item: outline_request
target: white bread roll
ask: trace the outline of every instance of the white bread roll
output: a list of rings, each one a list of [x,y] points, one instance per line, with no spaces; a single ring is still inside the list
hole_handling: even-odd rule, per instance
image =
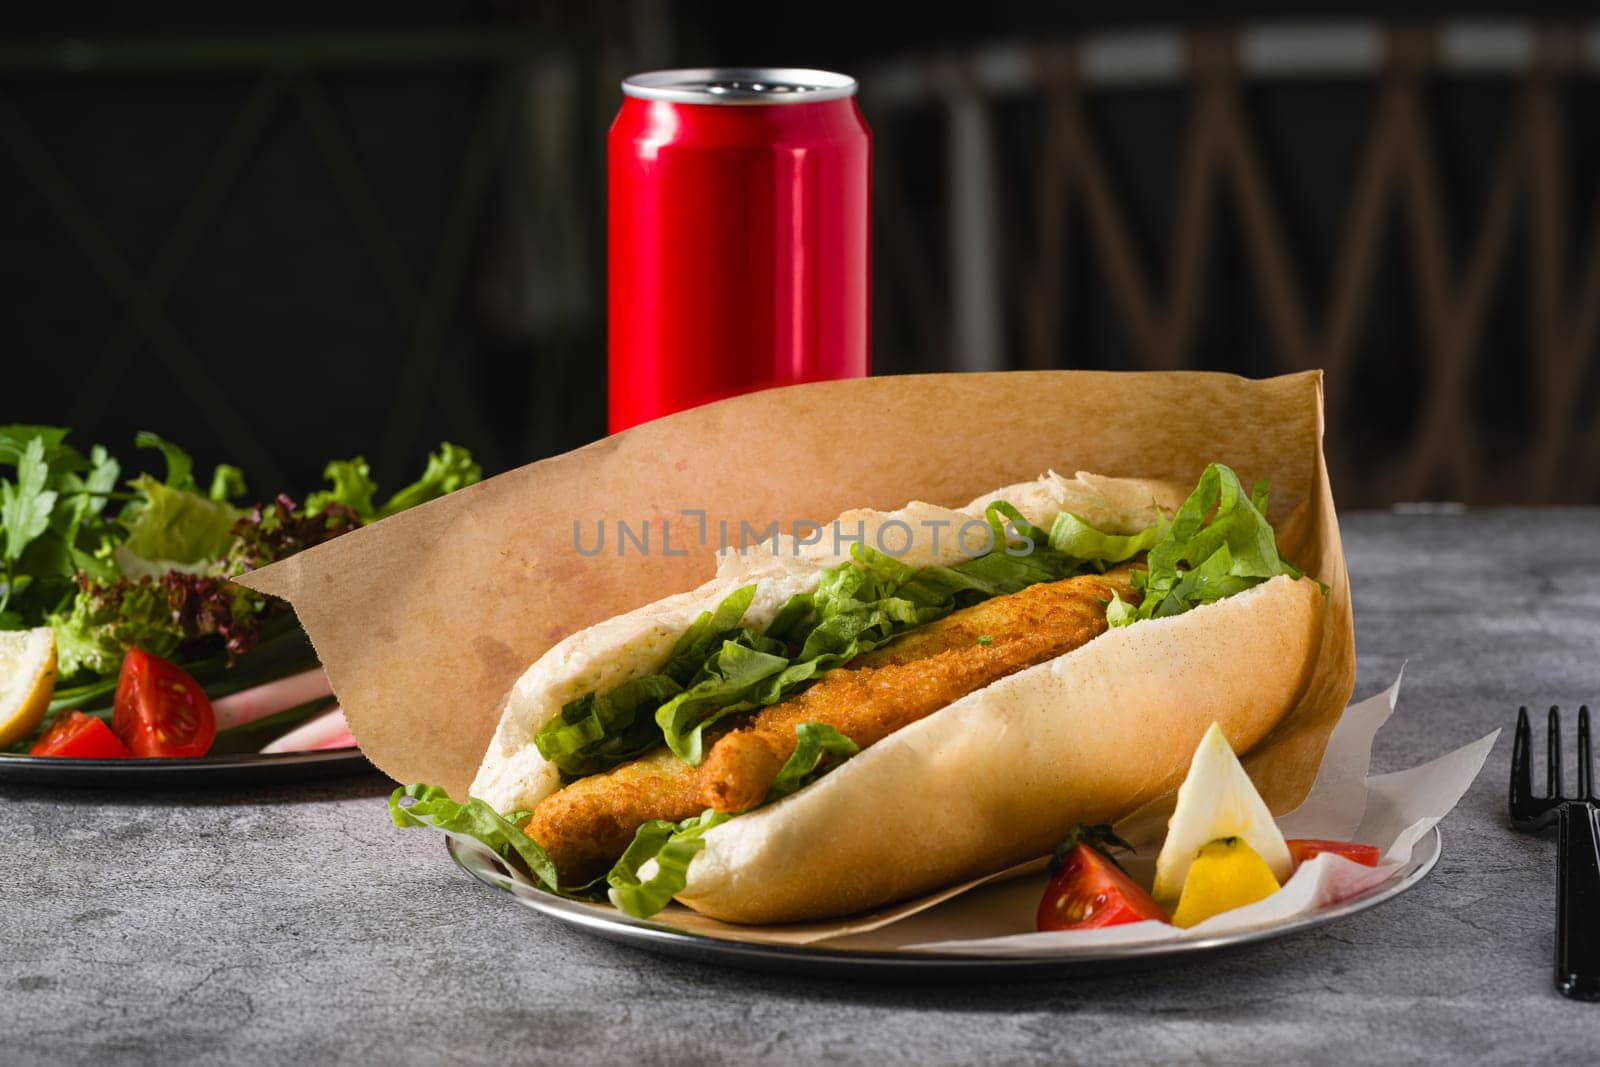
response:
[[[1310,676],[1320,631],[1323,598],[1315,581],[1284,577],[1180,616],[1113,629],[1071,653],[993,683],[870,747],[827,776],[779,803],[743,815],[709,831],[678,900],[714,918],[752,924],[848,915],[1049,852],[1076,821],[1111,821],[1179,784],[1197,742],[1212,721],[1220,722],[1236,752],[1246,753],[1289,712]],[[846,558],[850,547],[826,537],[800,548],[790,542],[724,557],[716,578],[692,591],[667,598],[569,636],[536,661],[514,686],[470,792],[500,811],[529,810],[559,787],[559,774],[539,753],[532,738],[570,700],[657,671],[691,621],[742,585],[758,584],[746,621],[763,627],[790,596],[813,589],[822,570]],[[1182,502],[1182,487],[1081,474],[1070,480],[1053,474],[986,494],[958,512],[915,501],[897,512],[853,511],[839,517],[848,536],[863,522],[869,546],[884,523],[906,522],[919,536],[901,561],[915,566],[966,559],[952,532],[997,498],[1009,501],[1032,523],[1048,529],[1061,511],[1074,512],[1106,532],[1132,532]],[[927,532],[938,522],[948,523],[935,551]]]

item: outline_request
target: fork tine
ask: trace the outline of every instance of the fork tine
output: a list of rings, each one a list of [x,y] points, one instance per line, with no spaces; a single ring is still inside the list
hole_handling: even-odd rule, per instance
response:
[[[1547,795],[1552,800],[1561,798],[1563,794],[1562,783],[1561,733],[1559,707],[1551,706],[1548,717],[1547,754]]]
[[[1579,708],[1577,775],[1577,799],[1597,800],[1594,788],[1591,750],[1590,713],[1588,705]]]
[[[1513,817],[1522,818],[1517,807],[1531,798],[1531,761],[1530,757],[1531,731],[1528,709],[1524,706],[1519,708],[1513,746],[1510,801],[1513,811]]]

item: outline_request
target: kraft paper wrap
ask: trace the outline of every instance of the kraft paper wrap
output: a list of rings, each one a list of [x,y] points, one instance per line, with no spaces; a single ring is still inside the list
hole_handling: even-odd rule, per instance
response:
[[[504,698],[519,675],[552,644],[585,626],[704,582],[715,572],[718,525],[726,518],[736,539],[741,519],[760,529],[776,518],[787,532],[796,520],[825,523],[850,508],[895,509],[914,499],[957,508],[988,491],[1054,470],[1194,483],[1207,462],[1225,462],[1246,482],[1271,478],[1271,518],[1284,555],[1328,587],[1318,665],[1299,704],[1244,761],[1274,813],[1286,812],[1302,801],[1315,776],[1328,736],[1351,695],[1356,667],[1347,573],[1322,449],[1323,403],[1320,371],[1256,381],[1222,374],[1058,371],[890,377],[800,385],[730,399],[661,419],[553,458],[529,464],[245,576],[241,583],[291,602],[318,652],[355,735],[371,761],[398,781],[438,783],[462,799],[498,722]],[[651,551],[616,553],[615,525],[620,519],[637,532],[648,519]],[[606,551],[587,557],[575,549],[575,521],[592,551],[599,523],[607,527]],[[671,525],[672,556],[661,551],[662,524]]]

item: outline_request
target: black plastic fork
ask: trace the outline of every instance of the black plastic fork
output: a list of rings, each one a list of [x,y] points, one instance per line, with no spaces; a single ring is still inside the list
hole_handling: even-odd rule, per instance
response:
[[[1531,736],[1528,708],[1520,707],[1514,739],[1510,793],[1510,816],[1515,829],[1534,833],[1556,823],[1558,836],[1559,894],[1555,985],[1562,994],[1579,1000],[1600,1000],[1600,832],[1597,828],[1597,797],[1593,775],[1589,707],[1579,708],[1577,777],[1576,790],[1570,795],[1563,791],[1560,714],[1558,707],[1551,707],[1548,718],[1546,796],[1536,797],[1532,793]]]

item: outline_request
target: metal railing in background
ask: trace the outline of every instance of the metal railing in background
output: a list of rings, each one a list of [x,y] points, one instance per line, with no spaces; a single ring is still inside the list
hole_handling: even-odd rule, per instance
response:
[[[1449,23],[1426,27],[1365,24],[1266,26],[1226,32],[1144,32],[900,61],[863,73],[864,103],[878,137],[875,207],[879,215],[877,301],[904,311],[875,323],[875,350],[923,352],[924,370],[1073,366],[1072,321],[1117,319],[1127,368],[1168,369],[1226,363],[1199,349],[1207,313],[1209,249],[1226,236],[1237,236],[1274,357],[1269,372],[1326,368],[1330,465],[1344,498],[1364,504],[1427,498],[1527,503],[1600,499],[1600,199],[1588,219],[1573,207],[1569,101],[1576,86],[1600,76],[1600,25]],[[1281,186],[1246,96],[1264,84],[1369,81],[1374,90],[1364,148],[1350,161],[1349,192],[1331,263],[1311,271],[1291,239],[1296,206]],[[1089,111],[1099,98],[1156,86],[1176,86],[1187,99],[1173,223],[1152,263]],[[1417,294],[1414,309],[1423,375],[1407,434],[1383,448],[1367,448],[1366,413],[1372,399],[1355,380],[1364,330],[1390,246],[1401,246]],[[1466,234],[1452,233],[1447,180],[1435,144],[1438,125],[1429,93],[1441,80],[1509,80],[1516,98]],[[945,250],[934,249],[908,208],[920,179],[896,148],[899,126],[930,111],[943,117]],[[995,127],[995,112],[1011,100],[1040,102],[1042,153],[1029,160],[1034,199],[1012,197]],[[1512,444],[1480,433],[1482,392],[1502,379],[1520,383],[1531,400],[1522,433]],[[1520,284],[1530,287],[1527,335],[1514,350],[1487,351],[1488,325],[1500,296]],[[1097,274],[1107,301],[1075,307],[1066,275],[1074,259]],[[1328,279],[1316,300],[1305,276]],[[1237,235],[1223,235],[1224,217],[1236,220]]]

